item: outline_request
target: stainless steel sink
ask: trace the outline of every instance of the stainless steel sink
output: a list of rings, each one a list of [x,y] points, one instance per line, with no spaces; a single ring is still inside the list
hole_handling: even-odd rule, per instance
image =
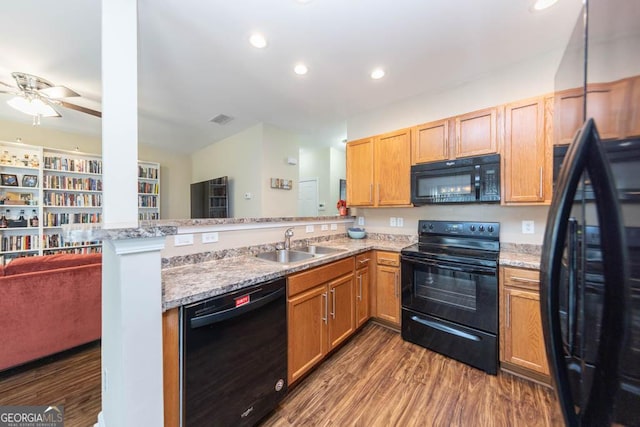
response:
[[[302,261],[310,259],[314,257],[313,253],[299,251],[289,250],[275,250],[257,254],[256,257],[265,260],[285,264],[293,263]]]
[[[296,251],[304,252],[316,255],[325,255],[332,254],[345,251],[346,249],[314,245],[310,245],[304,247],[296,248]]]

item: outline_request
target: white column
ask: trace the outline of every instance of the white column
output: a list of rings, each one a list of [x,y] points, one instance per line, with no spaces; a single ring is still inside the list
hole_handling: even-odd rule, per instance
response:
[[[119,228],[134,227],[138,226],[137,197],[137,158],[138,154],[137,123],[137,0],[102,0],[102,146],[103,168],[103,227],[108,228]]]
[[[122,240],[106,240],[103,244],[102,307],[102,410],[98,424],[103,427],[164,426],[163,413],[162,295],[161,282],[161,261],[160,250],[164,247],[165,237]]]

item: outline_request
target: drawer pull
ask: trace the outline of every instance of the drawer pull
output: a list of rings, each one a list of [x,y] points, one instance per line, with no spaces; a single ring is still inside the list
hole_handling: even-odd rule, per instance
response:
[[[517,277],[513,277],[512,275],[511,280],[513,282],[518,282],[526,284],[532,284],[539,285],[539,280],[525,278]]]

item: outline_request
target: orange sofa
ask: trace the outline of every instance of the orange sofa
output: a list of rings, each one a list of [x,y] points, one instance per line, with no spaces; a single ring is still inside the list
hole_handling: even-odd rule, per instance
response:
[[[56,255],[19,258],[0,268],[0,371],[13,367],[99,339],[101,335],[101,283],[102,261],[101,254],[60,254]]]

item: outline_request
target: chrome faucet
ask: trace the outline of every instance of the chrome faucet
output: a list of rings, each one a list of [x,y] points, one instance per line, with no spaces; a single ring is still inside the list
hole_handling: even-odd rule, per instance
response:
[[[294,234],[293,228],[288,228],[285,232],[284,248],[285,250],[289,250],[291,245],[290,240],[291,238]]]

